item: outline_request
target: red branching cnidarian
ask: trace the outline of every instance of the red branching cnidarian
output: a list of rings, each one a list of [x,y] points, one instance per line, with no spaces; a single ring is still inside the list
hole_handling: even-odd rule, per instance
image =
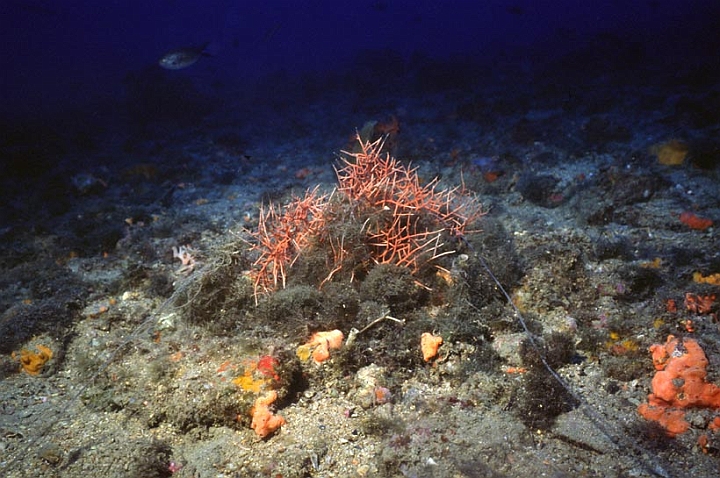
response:
[[[373,250],[373,260],[380,264],[391,264],[407,267],[414,273],[426,264],[453,251],[441,252],[444,234],[461,238],[466,232],[467,226],[482,214],[475,200],[464,196],[456,189],[437,189],[438,178],[423,186],[417,174],[417,168],[404,167],[388,154],[382,155],[383,141],[364,142],[359,138],[361,149],[358,153],[345,153],[352,159],[344,159],[342,168],[336,170],[340,192],[355,202],[360,214],[370,211],[386,211],[385,220],[369,225],[367,233]]]
[[[466,228],[483,214],[475,198],[458,189],[438,189],[438,179],[422,186],[416,168],[406,167],[388,154],[381,154],[384,141],[365,142],[358,136],[360,152],[346,154],[336,172],[338,180],[337,195],[319,195],[316,188],[307,192],[303,198],[294,198],[284,209],[272,205],[261,210],[257,232],[252,233],[254,243],[251,249],[259,254],[251,270],[256,296],[285,286],[288,271],[302,252],[314,245],[325,246],[328,250],[328,266],[329,272],[321,284],[329,281],[346,266],[351,256],[350,250],[358,250],[358,244],[346,244],[344,234],[333,233],[343,229],[337,225],[353,220],[361,222],[360,232],[365,241],[361,246],[367,249],[371,262],[406,267],[414,274],[430,263],[443,256],[455,252],[445,247],[448,240],[460,238],[468,232]]]
[[[316,188],[306,192],[304,198],[295,198],[283,208],[271,204],[267,209],[261,207],[257,231],[252,234],[256,241],[250,248],[259,254],[253,265],[252,276],[256,299],[259,292],[267,292],[277,289],[279,283],[285,288],[287,270],[295,261],[299,255],[309,244],[312,238],[323,225],[322,214],[327,197],[318,194]]]

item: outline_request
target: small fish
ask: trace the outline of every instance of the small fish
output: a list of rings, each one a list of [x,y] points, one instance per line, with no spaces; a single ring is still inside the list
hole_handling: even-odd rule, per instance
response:
[[[208,43],[206,43],[199,47],[194,47],[178,49],[170,51],[163,55],[158,62],[159,66],[166,69],[173,70],[177,70],[186,68],[194,64],[204,55],[209,55],[206,49]]]

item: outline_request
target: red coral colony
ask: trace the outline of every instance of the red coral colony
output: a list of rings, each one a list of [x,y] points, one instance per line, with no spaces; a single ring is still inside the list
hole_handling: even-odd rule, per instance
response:
[[[414,275],[440,257],[455,252],[448,244],[463,236],[473,222],[482,215],[481,209],[474,197],[466,196],[461,189],[439,189],[437,179],[423,186],[416,170],[402,165],[388,154],[382,155],[383,140],[364,141],[358,136],[360,152],[347,154],[336,172],[339,184],[336,190],[327,195],[319,194],[317,188],[306,192],[303,197],[297,197],[284,207],[270,206],[261,210],[257,231],[250,233],[253,239],[251,249],[258,255],[249,274],[254,284],[256,302],[261,295],[286,286],[289,270],[305,252],[325,250],[327,271],[319,285],[329,281],[343,271],[351,282],[356,273],[367,270],[374,264],[391,264],[408,268]]]

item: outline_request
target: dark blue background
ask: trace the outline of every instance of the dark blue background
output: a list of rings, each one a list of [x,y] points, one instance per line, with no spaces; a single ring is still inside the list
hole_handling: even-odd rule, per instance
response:
[[[124,100],[127,75],[155,66],[159,57],[168,50],[210,42],[212,56],[187,69],[170,73],[191,78],[196,84],[232,87],[249,85],[271,73],[284,72],[290,77],[311,72],[337,72],[349,67],[363,51],[392,51],[407,59],[417,54],[436,59],[459,58],[482,66],[472,74],[489,75],[512,64],[532,78],[532,74],[546,74],[553,61],[566,57],[572,60],[562,66],[570,69],[574,58],[588,58],[597,53],[599,61],[610,61],[598,68],[614,68],[611,57],[626,45],[637,68],[649,66],[670,75],[701,64],[709,68],[718,65],[719,6],[718,0],[687,0],[623,1],[619,0],[463,1],[392,0],[344,1],[288,1],[172,0],[162,1],[4,0],[0,5],[2,47],[0,97],[4,122],[27,117],[35,117],[78,106],[91,108],[97,104]]]

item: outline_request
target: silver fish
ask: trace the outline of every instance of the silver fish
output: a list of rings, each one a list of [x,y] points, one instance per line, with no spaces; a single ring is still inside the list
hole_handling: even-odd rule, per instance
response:
[[[194,64],[204,55],[208,55],[205,49],[209,43],[206,43],[199,47],[192,47],[173,50],[168,52],[159,59],[158,64],[163,68],[171,70],[177,70],[186,68]]]

